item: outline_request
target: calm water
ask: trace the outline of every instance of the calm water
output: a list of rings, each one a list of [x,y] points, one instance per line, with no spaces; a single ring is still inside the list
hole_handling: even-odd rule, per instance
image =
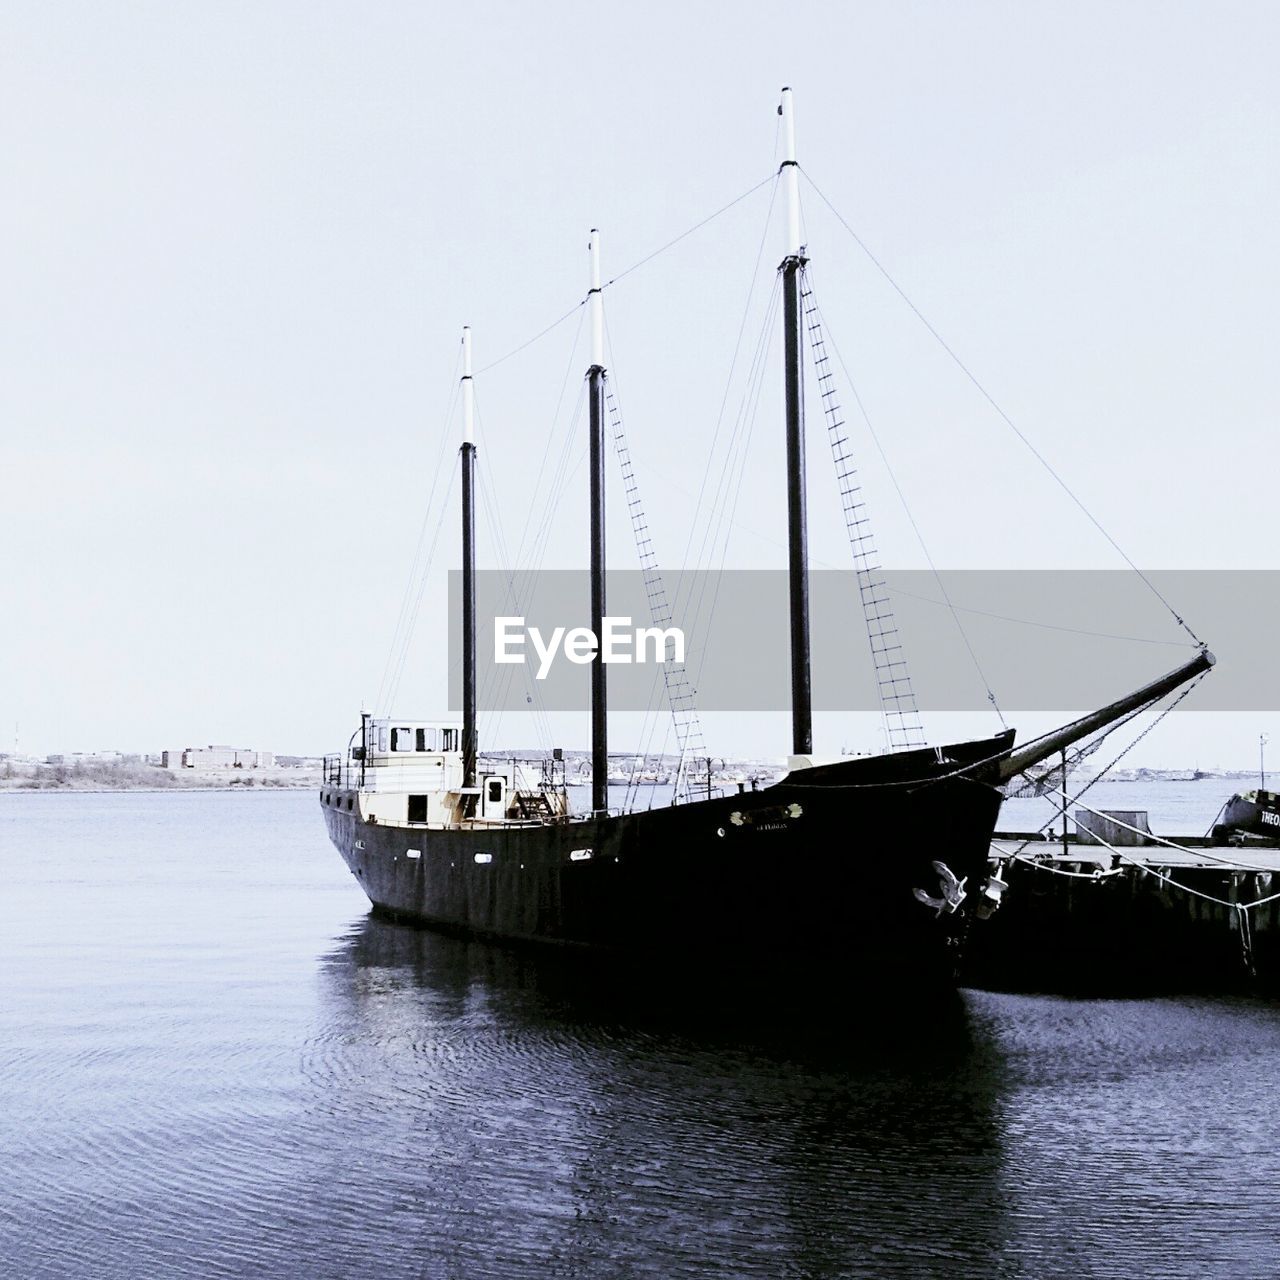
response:
[[[1225,801],[1234,793],[1258,786],[1255,775],[1252,779],[1221,780],[1205,779],[1195,782],[1136,782],[1100,781],[1081,795],[1079,803],[1098,810],[1147,810],[1152,831],[1163,836],[1202,836],[1207,834]],[[1056,820],[1056,830],[1061,831],[1061,797],[1008,799],[1003,806],[999,826],[1005,830],[1036,830],[1046,821]],[[1072,776],[1067,790],[1072,797],[1079,794],[1086,781]],[[1073,803],[1068,810],[1073,813],[1076,807]]]
[[[606,977],[370,921],[364,900],[327,842],[312,794],[0,795],[0,1274],[7,1276],[603,1277],[644,1276],[1262,1276],[1280,1273],[1273,1221],[1280,1152],[1272,1101],[1280,1089],[1280,1007],[1233,1001],[1088,1002],[967,992],[954,1017],[926,1008],[904,1010],[912,1038],[833,1009],[819,1033],[615,991]]]

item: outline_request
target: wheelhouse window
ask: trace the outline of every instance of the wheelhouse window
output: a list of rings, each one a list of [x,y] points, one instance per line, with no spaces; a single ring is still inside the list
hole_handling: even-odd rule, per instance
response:
[[[457,740],[459,731],[454,728],[447,728],[442,730],[443,745],[442,749],[445,751],[455,751],[458,749]]]
[[[412,752],[415,748],[413,730],[396,726],[391,733],[391,746],[392,752]]]
[[[419,727],[416,732],[416,749],[421,752],[437,750],[437,730],[433,728]]]

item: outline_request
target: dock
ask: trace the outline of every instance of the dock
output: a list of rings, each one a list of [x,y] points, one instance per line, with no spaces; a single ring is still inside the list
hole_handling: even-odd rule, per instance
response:
[[[967,985],[996,989],[1101,995],[1280,993],[1280,848],[1216,844],[1204,838],[1177,838],[1165,845],[1160,837],[1133,833],[1133,844],[1097,843],[1086,832],[1049,841],[1043,833],[998,833],[992,844],[992,866],[1008,887],[999,910],[971,929],[963,978]]]

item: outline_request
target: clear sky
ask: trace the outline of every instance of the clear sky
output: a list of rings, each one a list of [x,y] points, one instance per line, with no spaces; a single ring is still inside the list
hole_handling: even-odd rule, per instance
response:
[[[480,369],[569,311],[586,290],[588,228],[602,228],[606,278],[619,273],[775,171],[778,87],[795,86],[801,165],[960,357],[1141,566],[1280,569],[1275,506],[1277,211],[1277,8],[1269,3],[661,4],[9,3],[0,10],[0,267],[0,410],[5,491],[0,510],[0,744],[37,752],[229,742],[303,754],[337,749],[382,681],[434,476],[458,438],[450,406],[461,324],[472,324]],[[935,562],[950,568],[1115,568],[1123,563],[1061,494],[806,185],[805,224],[820,303]],[[704,478],[728,465],[711,443],[722,401],[731,424],[743,391],[728,376],[740,325],[753,343],[784,241],[768,186],[607,290],[611,367],[662,563],[683,564]],[[538,564],[573,568],[586,562],[581,432],[566,446],[586,354],[573,318],[478,379],[483,477],[510,558],[541,527],[549,486],[533,484],[544,456],[567,457],[569,479]],[[725,564],[782,567],[782,449],[771,373],[745,459]],[[1280,714],[1184,714],[1142,743],[1136,763],[1250,765],[1264,729],[1280,744]],[[444,577],[457,548],[449,512],[398,691],[403,713],[444,711]],[[864,438],[867,484],[886,565],[918,568],[923,557],[873,446]],[[848,565],[820,428],[812,436],[814,562]],[[724,717],[709,726],[717,752],[783,752],[785,719]],[[819,717],[818,748],[871,745],[875,728]],[[509,716],[490,745],[538,745],[534,726]],[[619,565],[636,563],[619,503],[610,525]],[[495,522],[482,513],[485,564],[502,566]],[[584,718],[554,725],[565,745],[586,744]],[[763,284],[746,307],[750,271],[764,236]],[[939,719],[937,734],[992,727]],[[1213,619],[1191,621],[1212,644]]]

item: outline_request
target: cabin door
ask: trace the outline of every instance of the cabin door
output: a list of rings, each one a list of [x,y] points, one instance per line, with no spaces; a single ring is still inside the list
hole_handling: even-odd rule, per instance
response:
[[[483,817],[490,819],[501,819],[505,817],[506,805],[506,780],[501,777],[487,776],[484,781],[483,804]]]

